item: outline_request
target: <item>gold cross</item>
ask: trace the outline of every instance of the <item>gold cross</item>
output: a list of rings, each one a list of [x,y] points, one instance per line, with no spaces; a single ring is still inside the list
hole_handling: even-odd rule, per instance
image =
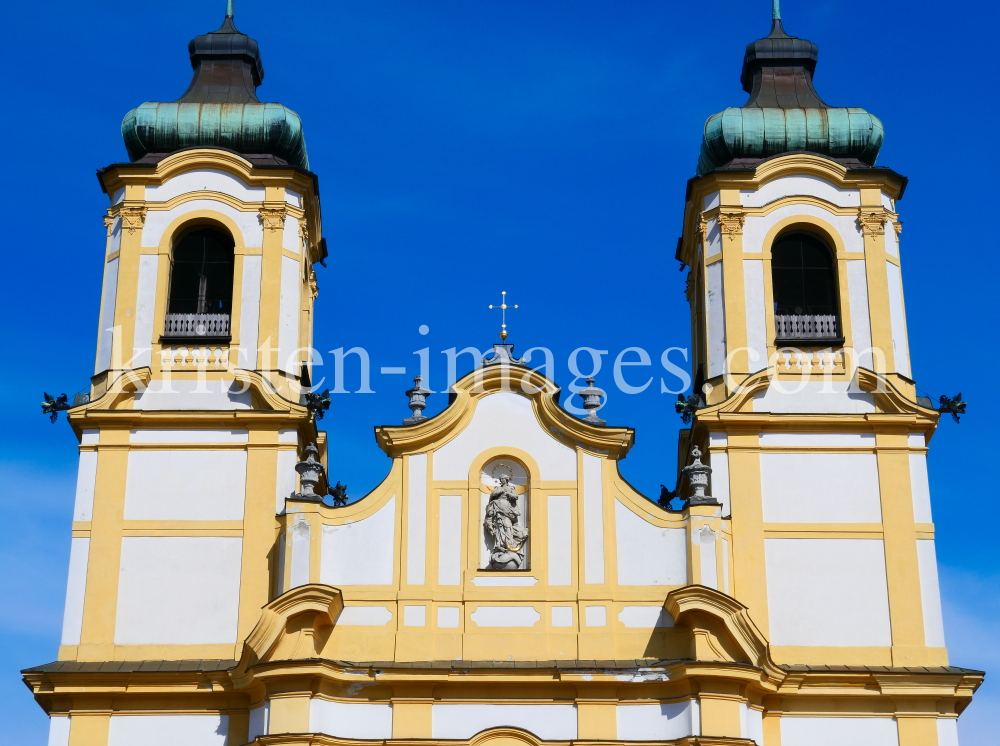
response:
[[[505,341],[508,335],[505,322],[505,313],[508,306],[506,303],[506,291],[502,291],[502,301],[499,306],[489,305],[489,309],[498,308],[502,311],[502,329],[500,333],[501,340]],[[519,307],[516,304],[512,306],[515,309]]]

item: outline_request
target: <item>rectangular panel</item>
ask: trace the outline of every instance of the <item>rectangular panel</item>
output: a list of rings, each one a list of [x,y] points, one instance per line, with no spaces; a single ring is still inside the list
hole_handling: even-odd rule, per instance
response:
[[[874,369],[872,354],[868,351],[872,345],[868,292],[865,260],[848,260],[846,264],[847,272],[849,306],[851,318],[851,332],[853,347],[859,355],[858,365],[870,369]]]
[[[298,461],[298,453],[294,450],[279,450],[277,454],[277,470],[275,504],[275,513],[280,515],[285,513],[285,500],[295,493],[297,488],[297,474],[294,467]]]
[[[917,539],[917,549],[918,565],[921,593],[923,622],[925,638],[925,645],[929,647],[945,647],[945,640],[936,555],[934,540]]]
[[[80,645],[85,597],[90,538],[72,538],[64,615],[61,640],[61,645]]]
[[[938,746],[959,746],[959,742],[957,724],[957,719],[953,718],[937,718],[937,730]]]
[[[311,528],[309,522],[304,517],[298,516],[292,529],[292,539],[291,543],[292,555],[290,579],[290,589],[310,583],[311,547]]]
[[[583,454],[583,489],[585,560],[585,582],[589,584],[605,583],[604,539],[602,459],[588,454]]]
[[[821,448],[870,448],[874,450],[876,444],[875,435],[871,433],[797,433],[765,432],[759,434],[759,444],[763,447]]]
[[[95,373],[100,373],[108,369],[111,365],[116,298],[119,261],[117,257],[106,264],[101,307],[99,337],[98,357]]]
[[[314,697],[310,701],[310,723],[309,728],[312,733],[321,733],[342,738],[365,739],[388,739],[392,737],[392,727],[393,713],[391,704],[360,702],[342,702],[326,700]]]
[[[548,519],[548,585],[570,585],[572,581],[572,509],[570,496],[551,495],[547,497]]]
[[[496,727],[505,726],[524,729],[544,740],[568,740],[577,738],[577,709],[575,705],[565,704],[544,705],[540,704],[432,704],[432,739],[468,739],[481,731]]]
[[[845,717],[786,717],[780,719],[781,746],[843,746],[850,744],[869,746],[899,746],[897,726],[894,718],[874,717],[861,718]]]
[[[407,513],[407,583],[411,585],[421,585],[425,584],[426,540],[427,454],[415,454],[407,457],[408,470]]]
[[[933,521],[932,515],[926,453],[909,453],[909,467],[914,517],[914,521],[918,523],[929,523]]]
[[[226,746],[228,730],[228,716],[218,714],[188,715],[113,715],[110,720],[108,746],[176,746],[180,744],[187,746]]]
[[[236,643],[237,633],[242,545],[242,539],[225,537],[124,537],[122,541],[114,644],[189,644]]]
[[[705,303],[708,319],[708,339],[709,377],[720,375],[724,372],[726,353],[725,318],[723,278],[723,267],[721,261],[708,265],[706,272],[706,296]]]
[[[718,574],[714,533],[710,531],[707,532],[703,531],[700,536],[699,550],[699,554],[701,569],[701,584],[707,587],[718,590]]]
[[[247,456],[245,451],[174,451],[168,450],[156,451],[144,450],[129,452],[126,480],[124,518],[130,520],[242,520],[244,513]]]
[[[459,585],[461,581],[462,498],[460,495],[441,495],[439,499],[439,535],[438,580],[439,585]]]
[[[298,329],[300,305],[300,264],[294,259],[282,256],[281,272],[278,339],[278,352],[277,369],[292,375],[298,375],[299,367],[295,354],[298,343]]]
[[[248,737],[251,744],[258,736],[268,735],[269,725],[269,716],[270,702],[268,701],[261,706],[250,710],[249,715],[249,728]]]
[[[322,529],[322,545],[320,582],[338,587],[342,585],[389,585],[393,583],[396,512],[395,495],[388,502],[368,517],[342,525],[324,525]]]
[[[764,521],[770,523],[881,523],[881,505],[876,454],[860,453],[781,453],[765,452],[760,455],[761,483]]]
[[[892,642],[890,625],[884,547],[882,540],[854,539],[765,539],[765,556],[771,644],[788,646],[890,646]]]
[[[69,716],[50,716],[49,731],[47,746],[69,746],[70,728],[71,721]]]
[[[170,444],[217,443],[237,444],[248,442],[248,430],[242,429],[204,429],[192,430],[170,429],[133,429],[130,433],[130,443],[145,444]]]
[[[722,516],[729,516],[731,512],[729,473],[728,452],[710,452],[708,456],[708,462],[712,469],[711,478],[711,496],[722,504]]]
[[[698,734],[693,722],[695,712],[691,700],[681,702],[634,705],[616,705],[617,737],[619,741],[661,741],[677,739]]]
[[[136,299],[132,368],[151,366],[152,341],[155,311],[159,255],[140,255]]]
[[[887,260],[886,265],[888,280],[889,305],[894,362],[896,372],[911,378],[906,325],[901,280],[900,268]]]
[[[257,351],[258,347],[262,256],[243,255],[242,286],[240,304],[239,350],[238,367],[245,369],[253,370],[257,368]]]
[[[85,451],[80,453],[74,508],[74,521],[91,521],[92,519],[98,459],[98,451]]]
[[[685,529],[681,528],[671,529],[658,526],[637,515],[619,501],[615,499],[615,515],[618,579],[619,585],[642,586],[686,585],[688,581],[687,552]]]
[[[766,320],[765,319],[765,293],[763,267],[763,261],[755,260],[743,260],[747,339],[749,372],[753,373],[765,369],[768,365]]]

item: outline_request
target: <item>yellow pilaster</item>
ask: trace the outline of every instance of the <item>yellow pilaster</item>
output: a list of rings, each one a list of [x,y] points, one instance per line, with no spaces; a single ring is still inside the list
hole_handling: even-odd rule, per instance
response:
[[[700,689],[699,695],[701,718],[701,732],[702,736],[741,738],[740,702],[739,693],[740,686],[737,682],[720,680],[699,681]]]
[[[310,705],[312,693],[309,681],[301,681],[289,680],[281,683],[288,689],[280,692],[272,692],[270,696],[269,734],[296,733],[309,733]]]
[[[617,686],[591,686],[580,692],[576,700],[578,719],[578,738],[585,741],[596,740],[613,740],[617,738],[617,730],[616,707],[618,700],[616,694]]]
[[[111,711],[109,706],[107,710],[101,711],[90,710],[82,712],[75,711],[71,712],[70,723],[69,746],[107,746],[109,735]]]
[[[725,313],[726,348],[730,360],[727,370],[734,378],[734,384],[742,381],[748,373],[748,356],[745,349],[747,345],[742,230],[745,217],[741,208],[739,190],[725,190],[720,191],[721,205],[718,221],[722,242]]]
[[[280,304],[283,229],[277,226],[277,218],[272,217],[271,222],[265,221],[263,233],[262,266],[259,325],[259,344],[266,357],[258,362],[265,369],[270,372],[270,379],[277,387],[279,379],[277,372],[278,358],[277,354]],[[268,186],[265,191],[265,201],[262,213],[268,212],[272,216],[282,213],[286,209],[283,196],[284,189]]]
[[[411,684],[401,683],[393,685],[392,710],[392,735],[393,739],[406,738],[421,738],[426,739],[431,737],[431,709],[433,701],[433,684],[421,683]]]
[[[935,699],[927,698],[894,698],[896,706],[896,716],[899,738],[899,746],[938,746],[937,727],[937,711]]]
[[[895,371],[892,341],[888,286],[884,240],[884,227],[876,222],[868,222],[866,227],[865,215],[876,214],[880,216],[883,212],[880,190],[874,189],[861,189],[860,223],[864,242],[864,249],[870,316],[872,347],[883,352],[886,370],[877,372]],[[878,364],[877,355],[873,361],[877,368]]]
[[[747,606],[751,617],[765,635],[769,634],[765,564],[763,518],[760,467],[759,437],[757,430],[744,433],[730,431],[728,435],[729,451],[733,545],[733,580],[732,595]]]

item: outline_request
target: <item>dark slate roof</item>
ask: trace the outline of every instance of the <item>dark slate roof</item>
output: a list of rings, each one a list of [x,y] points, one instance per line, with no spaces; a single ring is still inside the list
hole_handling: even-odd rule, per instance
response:
[[[22,670],[21,674],[36,673],[121,673],[144,672],[181,672],[185,671],[200,672],[223,671],[234,668],[237,664],[236,660],[204,659],[205,660],[151,661],[109,661],[101,662],[57,661]]]
[[[921,667],[917,666],[894,667],[880,666],[851,666],[829,665],[811,665],[796,664],[792,665],[781,665],[780,668],[791,673],[799,672],[808,673],[913,673],[955,675],[986,675],[983,671],[952,666]]]

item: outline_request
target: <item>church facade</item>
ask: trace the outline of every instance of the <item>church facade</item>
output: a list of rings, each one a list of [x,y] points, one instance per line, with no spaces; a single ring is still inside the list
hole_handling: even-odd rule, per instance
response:
[[[505,342],[455,385],[448,408],[424,418],[419,379],[411,393],[414,417],[376,430],[377,446],[393,459],[390,473],[374,491],[347,506],[328,500],[326,437],[302,388],[309,386],[317,264],[326,258],[317,178],[310,170],[301,121],[291,109],[256,98],[265,72],[256,42],[236,29],[231,2],[222,28],[190,42],[193,82],[178,102],[143,104],[127,114],[121,128],[130,159],[98,172],[109,201],[99,331],[91,394],[67,410],[80,453],[64,623],[57,661],[23,670],[24,680],[50,719],[49,746],[412,744],[527,746],[640,742],[777,746],[957,746],[957,722],[984,674],[950,665],[943,630],[926,457],[940,414],[914,390],[901,285],[900,202],[907,179],[875,163],[884,133],[880,120],[862,109],[829,107],[812,87],[817,47],[785,33],[776,6],[770,35],[748,46],[741,78],[751,100],[708,119],[696,176],[689,181],[677,258],[688,267],[694,394],[685,404],[691,427],[680,432],[678,498],[658,503],[637,492],[618,472],[635,432],[565,411],[556,384],[520,362]]]

